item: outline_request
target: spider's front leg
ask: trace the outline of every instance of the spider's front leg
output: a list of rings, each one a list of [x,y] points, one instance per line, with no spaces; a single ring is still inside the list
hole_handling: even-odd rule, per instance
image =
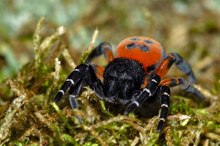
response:
[[[69,98],[70,104],[72,108],[77,108],[78,106],[78,104],[76,100],[81,89],[83,83],[90,86],[90,88],[94,90],[98,96],[98,97],[103,98],[104,96],[103,90],[103,86],[101,82],[97,77],[91,65],[87,64],[82,64],[78,66],[74,69],[74,70],[67,78],[63,85],[61,87],[59,91],[55,97],[54,101],[57,103],[61,100],[62,97],[66,92],[69,88]]]
[[[170,103],[170,88],[167,86],[159,86],[158,91],[157,89],[158,95],[158,96],[161,100],[160,116],[158,117],[160,118],[159,121],[157,128],[157,131],[160,132],[161,132],[162,128],[163,130],[164,124],[168,115]]]
[[[133,95],[135,96],[131,98],[131,102],[127,105],[127,107],[124,112],[125,115],[129,114],[129,113],[134,111],[144,103],[147,99],[153,95],[155,91],[156,91],[161,79],[157,74],[152,74],[152,76],[151,76],[147,85],[144,89],[137,94]]]
[[[142,105],[147,99],[153,95],[157,94],[157,97],[161,99],[161,109],[159,122],[157,127],[157,131],[160,132],[164,126],[165,121],[167,117],[170,103],[169,96],[170,98],[170,88],[167,86],[163,86],[159,85],[160,81],[160,77],[156,74],[153,74],[148,83],[146,87],[138,94],[134,95],[134,97],[132,97],[132,100],[130,104],[129,103],[124,113],[126,115],[131,112],[132,112]]]

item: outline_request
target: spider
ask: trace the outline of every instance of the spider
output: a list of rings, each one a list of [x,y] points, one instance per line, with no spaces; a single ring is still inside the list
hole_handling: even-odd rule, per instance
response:
[[[72,108],[78,108],[78,104],[76,98],[79,96],[82,86],[87,85],[93,90],[100,99],[112,105],[118,105],[118,107],[123,109],[122,114],[126,115],[132,112],[142,115],[146,115],[150,107],[154,106],[154,103],[159,100],[160,104],[159,120],[157,128],[157,132],[161,132],[164,126],[167,117],[170,104],[170,87],[181,85],[183,90],[194,95],[199,99],[204,99],[204,96],[191,84],[195,82],[195,77],[191,67],[178,53],[166,53],[164,49],[159,42],[149,37],[137,36],[133,36],[125,39],[120,42],[116,49],[116,57],[113,56],[111,43],[105,42],[102,43],[96,47],[94,49],[87,58],[85,62],[79,65],[71,72],[55,97],[55,103],[58,103],[69,88],[69,101]],[[188,76],[188,81],[182,78],[176,77],[170,77],[164,78],[170,68],[174,63],[182,72]],[[106,67],[102,66],[89,63],[96,57],[101,55],[104,55],[108,63]]]

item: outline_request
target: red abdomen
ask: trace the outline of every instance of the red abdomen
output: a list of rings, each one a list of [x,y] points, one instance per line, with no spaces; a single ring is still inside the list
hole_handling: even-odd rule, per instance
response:
[[[116,57],[119,58],[126,58],[135,60],[142,64],[146,72],[147,72],[147,67],[151,66],[157,63],[165,54],[165,52],[163,48],[160,43],[153,39],[148,37],[137,37],[133,36],[135,37],[130,37],[125,39],[120,42],[116,49]]]

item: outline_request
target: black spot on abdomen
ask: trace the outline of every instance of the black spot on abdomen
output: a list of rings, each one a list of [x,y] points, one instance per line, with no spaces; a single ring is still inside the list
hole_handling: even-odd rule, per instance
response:
[[[149,51],[149,47],[145,45],[139,45],[139,47],[142,51],[147,52]]]
[[[154,43],[150,40],[144,40],[145,43],[149,44],[153,44]]]
[[[134,43],[130,43],[132,44],[129,44],[125,47],[128,49],[132,49],[136,47],[137,45]]]

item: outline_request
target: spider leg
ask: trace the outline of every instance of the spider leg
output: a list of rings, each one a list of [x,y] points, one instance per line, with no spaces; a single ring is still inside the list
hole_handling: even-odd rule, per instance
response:
[[[103,80],[104,67],[103,67],[99,65],[92,64],[92,66],[95,72],[97,77],[101,80]]]
[[[175,65],[184,73],[188,76],[189,80],[191,83],[195,83],[196,79],[195,80],[195,76],[190,65],[178,54],[176,53],[171,53],[171,55],[175,57]]]
[[[188,76],[190,82],[193,83],[195,82],[195,77],[191,67],[179,54],[175,53],[170,53],[164,58],[163,59],[157,67],[156,66],[155,73],[156,73],[162,78],[164,76],[165,76],[169,69],[173,64],[174,62],[175,64],[182,72]]]
[[[143,104],[149,97],[153,95],[156,90],[158,85],[159,85],[160,81],[160,77],[156,74],[152,74],[152,75],[146,87],[141,91],[137,94],[134,95],[134,97],[132,97],[131,101],[127,106],[124,112],[125,116],[126,115],[131,112],[132,112]]]
[[[181,83],[182,78],[168,77],[170,78],[166,78],[162,80],[161,79],[160,85],[172,87],[180,85]]]
[[[183,89],[187,92],[194,94],[200,98],[203,98],[203,95],[195,88],[185,80],[183,79],[178,79],[172,78],[165,80],[161,83],[160,84],[160,79],[164,77],[173,63],[175,63],[179,69],[189,76],[189,78],[191,82],[195,81],[195,78],[191,68],[188,63],[183,60],[178,54],[172,53],[174,54],[168,54],[159,64],[149,77],[146,87],[143,90],[136,94],[132,97],[130,102],[124,112],[125,115],[131,112],[132,112],[142,105],[148,98],[155,94],[155,92],[159,91],[161,100],[161,107],[160,120],[158,126],[158,131],[160,132],[165,122],[165,118],[166,118],[168,113],[169,101],[170,91],[169,86],[171,86],[182,85]],[[158,87],[158,85],[163,85]]]
[[[78,102],[76,100],[77,96],[78,97],[82,84],[82,82],[80,81],[73,86],[71,86],[69,92],[69,96],[68,96],[71,107],[71,108],[75,109],[73,108],[78,108]]]
[[[82,83],[84,83],[90,86],[91,90],[92,88],[96,93],[98,97],[102,98],[104,97],[103,88],[102,82],[98,79],[91,65],[87,64],[82,64],[78,66],[74,69],[74,70],[67,78],[63,85],[61,87],[59,91],[55,97],[55,102],[58,103],[67,90],[70,88],[70,93],[69,97],[70,103],[72,108],[77,108],[78,105],[75,98],[77,97],[81,89],[82,85]]]
[[[160,117],[159,122],[157,127],[157,131],[160,132],[161,132],[162,128],[163,129],[166,119],[167,118],[169,109],[170,101],[169,96],[170,98],[170,90],[168,86],[159,86],[158,93],[159,91],[159,97],[161,100],[161,107],[160,114],[159,119]]]
[[[90,88],[95,91],[96,95],[101,99],[105,98],[103,89],[103,85],[99,78],[97,77],[95,72],[93,68],[90,64],[87,65],[88,69],[86,73],[85,72],[85,76],[83,80],[83,82],[88,85],[89,85]]]
[[[108,62],[112,61],[114,58],[114,56],[112,52],[112,48],[111,44],[107,42],[104,42],[102,43],[95,48],[94,49],[89,55],[86,60],[85,63],[88,63],[92,61],[93,58],[94,60],[94,58],[104,54],[104,55]]]
[[[184,90],[188,93],[195,95],[197,98],[201,100],[205,98],[203,94],[199,91],[191,84],[189,82],[182,78],[177,78],[171,77],[169,78],[163,79],[160,83],[160,85],[172,87],[180,85],[183,90]]]
[[[85,67],[82,66],[84,65],[80,65],[78,66],[74,69],[67,78],[63,85],[61,87],[59,91],[56,95],[54,100],[56,104],[57,103],[61,100],[62,97],[70,87],[74,85],[81,80],[82,80],[83,76],[83,72],[85,72]]]

